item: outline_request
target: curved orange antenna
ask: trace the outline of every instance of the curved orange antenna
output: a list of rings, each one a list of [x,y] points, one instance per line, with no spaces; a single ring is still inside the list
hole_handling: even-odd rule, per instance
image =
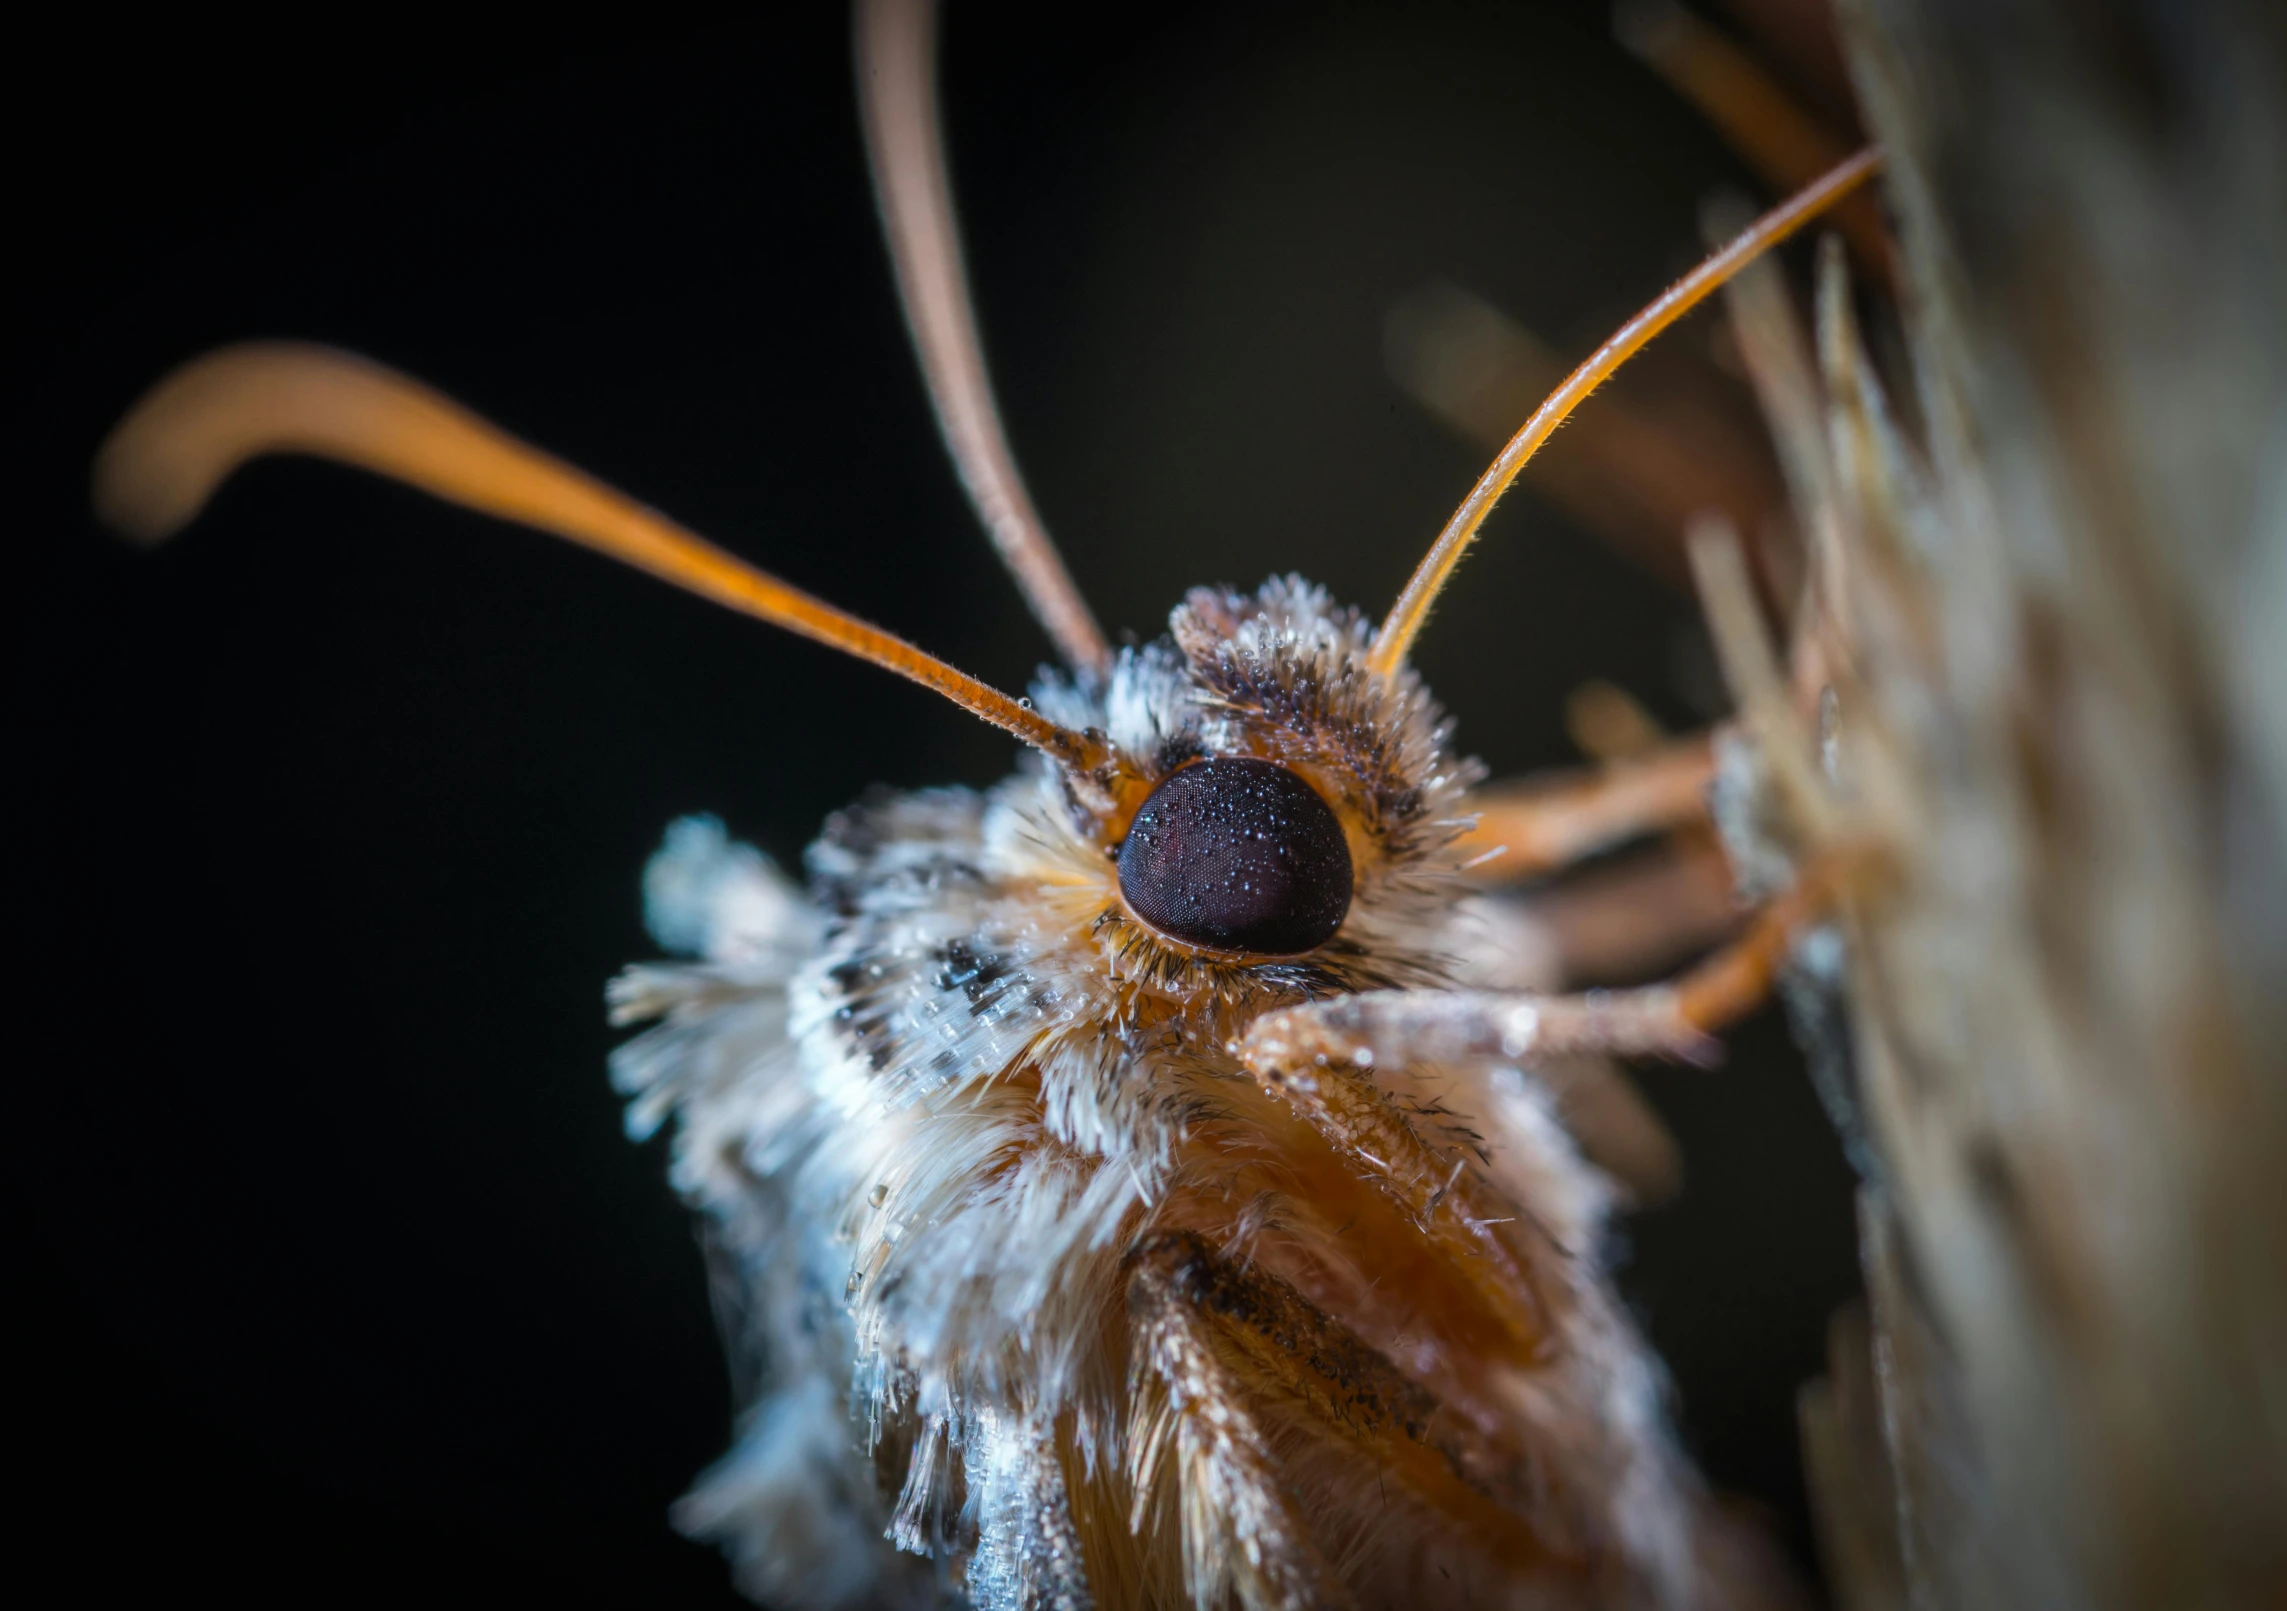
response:
[[[1790,191],[1829,170],[1849,152],[1849,142],[1796,101],[1752,55],[1675,0],[1619,0],[1612,15],[1617,38],[1697,108],[1766,183]],[[1862,261],[1887,283],[1894,281],[1896,248],[1879,208],[1870,196],[1857,195],[1837,206],[1833,223]]]
[[[1414,573],[1379,630],[1369,657],[1370,667],[1387,678],[1402,665],[1435,600],[1487,516],[1529,460],[1581,402],[1650,341],[1721,287],[1729,278],[1849,194],[1881,167],[1881,150],[1869,146],[1763,217],[1634,317],[1573,372],[1536,410],[1464,499]]]
[[[96,456],[93,492],[97,516],[139,543],[158,543],[188,524],[235,468],[264,453],[303,453],[329,458],[403,481],[452,502],[566,538],[708,599],[838,649],[934,690],[1069,767],[1088,771],[1110,757],[1107,744],[1094,734],[1076,733],[903,641],[770,576],[550,455],[525,444],[428,388],[368,359],[305,343],[253,343],[225,348],[192,361],[155,386],[113,431]]]
[[[1111,651],[1035,508],[1009,446],[987,373],[961,254],[938,113],[933,65],[935,22],[933,0],[861,0],[856,12],[858,78],[867,148],[901,301],[943,436],[964,487],[999,554],[1068,664],[1101,674],[1111,667]]]

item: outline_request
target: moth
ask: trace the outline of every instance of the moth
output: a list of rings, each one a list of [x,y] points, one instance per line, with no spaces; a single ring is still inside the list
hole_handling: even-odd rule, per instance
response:
[[[1559,1121],[1546,1069],[1580,1053],[1705,1057],[1713,1034],[1752,1005],[1826,892],[1812,875],[1766,905],[1736,944],[1670,986],[1576,997],[1542,994],[1470,867],[1500,853],[1542,867],[1699,812],[1707,746],[1688,742],[1583,789],[1485,788],[1408,659],[1436,598],[1495,501],[1575,405],[1655,335],[1876,170],[1863,153],[1754,225],[1620,331],[1536,412],[1464,500],[1393,608],[1377,623],[1297,577],[1191,593],[1157,642],[1113,651],[1046,537],[1000,428],[966,291],[933,98],[930,10],[912,0],[866,0],[857,27],[867,140],[900,294],[951,455],[988,532],[1064,662],[1017,699],[774,578],[386,368],[330,350],[272,342],[211,353],[160,383],[117,428],[95,470],[99,511],[150,542],[179,531],[237,466],[269,452],[322,454],[564,537],[934,689],[1030,751],[1002,785],[871,798],[828,822],[799,883],[705,818],[677,823],[643,877],[651,929],[683,961],[632,966],[609,989],[616,1021],[648,1025],[613,1060],[637,1133],[674,1126],[674,1183],[700,1214],[725,1276],[727,1343],[759,1367],[734,1447],[682,1503],[680,1525],[724,1545],[753,1594],[778,1605],[1175,1606],[1461,1603],[1522,1606],[1729,1605],[1780,1597],[1751,1537],[1714,1508],[1663,1427],[1656,1365],[1613,1293],[1598,1250],[1614,1187]]]

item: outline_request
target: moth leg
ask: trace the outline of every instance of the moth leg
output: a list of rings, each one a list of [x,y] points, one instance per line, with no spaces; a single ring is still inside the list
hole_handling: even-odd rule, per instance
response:
[[[1330,1604],[1322,1558],[1279,1493],[1257,1407],[1297,1407],[1314,1434],[1341,1444],[1358,1458],[1352,1469],[1373,1471],[1467,1533],[1514,1569],[1569,1561],[1527,1522],[1546,1485],[1531,1478],[1520,1455],[1502,1453],[1381,1354],[1283,1280],[1220,1255],[1196,1232],[1170,1231],[1151,1236],[1130,1254],[1129,1301],[1142,1352],[1184,1414],[1229,1440],[1235,1426],[1247,1437],[1243,1483],[1259,1484],[1250,1502],[1274,1510],[1276,1543],[1261,1556],[1307,1569],[1289,1572],[1266,1599],[1247,1598],[1250,1607]],[[1247,1511],[1219,1491],[1199,1495],[1230,1522],[1236,1556],[1245,1554]]]
[[[1562,1280],[1542,1271],[1571,1255],[1544,1228],[1520,1223],[1517,1209],[1459,1158],[1430,1144],[1374,1076],[1374,1067],[1542,1059],[1578,1054],[1653,1055],[1707,1062],[1716,1050],[1710,1034],[1749,1012],[1767,993],[1796,933],[1829,910],[1847,880],[1864,875],[1865,859],[1830,853],[1815,859],[1795,887],[1760,910],[1742,937],[1671,985],[1563,996],[1467,991],[1375,991],[1275,1011],[1257,1019],[1233,1049],[1264,1089],[1285,1100],[1340,1151],[1363,1163],[1532,1361],[1551,1347]]]
[[[1599,766],[1492,785],[1473,793],[1469,803],[1479,822],[1455,843],[1464,859],[1481,858],[1479,878],[1487,882],[1520,880],[1555,871],[1596,852],[1646,834],[1707,822],[1706,792],[1714,771],[1711,740],[1702,734]]]
[[[1135,1423],[1128,1440],[1137,1457],[1131,1530],[1142,1532],[1158,1477],[1157,1465],[1173,1444],[1180,1464],[1177,1474],[1187,1593],[1196,1606],[1220,1604],[1229,1585],[1249,1611],[1295,1611],[1347,1604],[1323,1555],[1311,1541],[1278,1474],[1267,1431],[1246,1398],[1241,1378],[1210,1339],[1216,1329],[1200,1301],[1201,1276],[1214,1256],[1196,1236],[1170,1232],[1143,1242],[1130,1255],[1128,1306],[1133,1328],[1130,1400]]]
[[[1380,992],[1271,1013],[1258,1020],[1233,1049],[1264,1089],[1294,1107],[1341,1155],[1364,1163],[1422,1237],[1429,1252],[1508,1341],[1508,1364],[1528,1368],[1548,1362],[1557,1345],[1565,1285],[1560,1275],[1535,1268],[1561,1252],[1520,1222],[1516,1207],[1466,1164],[1432,1145],[1370,1071],[1375,1062],[1432,1061],[1438,1053],[1406,1047],[1403,1035],[1380,1035],[1376,1025],[1351,1015],[1322,1022],[1324,1012],[1358,1003],[1406,1003],[1421,1017],[1478,999],[1466,992]]]
[[[1631,983],[1658,978],[1738,934],[1747,916],[1737,898],[1738,875],[1711,827],[1670,832],[1663,840],[1611,862],[1584,868],[1520,898],[1501,896],[1539,944],[1521,959],[1540,963],[1544,977],[1498,986],[1550,992],[1593,984]]]
[[[1265,1014],[1232,1049],[1264,1089],[1289,1104],[1340,1152],[1366,1165],[1455,1277],[1510,1338],[1520,1363],[1541,1364],[1556,1344],[1571,1252],[1469,1166],[1469,1159],[1432,1144],[1371,1072],[1376,1066],[1533,1060],[1580,1054],[1653,1055],[1708,1062],[1716,1050],[1710,1035],[1763,1000],[1798,930],[1828,910],[1848,879],[1862,875],[1866,858],[1832,851],[1815,858],[1794,887],[1760,911],[1740,938],[1673,984],[1567,996],[1475,991],[1381,991],[1328,1000]]]
[[[1085,1560],[1057,1450],[1054,1424],[1032,1415],[998,1412],[986,1414],[970,1461],[969,1478],[978,1513],[979,1543],[969,1563],[965,1589],[973,1611],[1094,1611]]]
[[[1558,996],[1480,991],[1373,991],[1269,1013],[1254,1022],[1237,1051],[1265,1088],[1298,1100],[1307,1115],[1328,1110],[1323,1090],[1336,1070],[1372,1068],[1379,1061],[1453,1062],[1487,1058],[1523,1060],[1591,1053],[1662,1056],[1705,1062],[1715,1050],[1710,1035],[1746,1015],[1765,999],[1798,933],[1830,912],[1845,889],[1869,876],[1871,858],[1842,849],[1815,856],[1792,887],[1760,909],[1739,938],[1670,984]]]

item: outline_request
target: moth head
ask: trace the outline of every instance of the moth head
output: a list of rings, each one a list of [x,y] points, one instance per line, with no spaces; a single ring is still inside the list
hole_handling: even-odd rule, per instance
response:
[[[1459,795],[1477,773],[1448,750],[1449,726],[1409,668],[1386,674],[1369,663],[1375,635],[1360,612],[1335,606],[1322,589],[1290,575],[1252,592],[1197,589],[1174,611],[1166,638],[1121,652],[1103,680],[1048,678],[1032,691],[1039,709],[1066,724],[1103,733],[1114,758],[1107,769],[1064,791],[1071,827],[1114,876],[1099,930],[1117,956],[1170,982],[1185,974],[1238,970],[1315,989],[1367,982],[1356,970],[1380,950],[1373,933],[1441,871],[1439,853],[1461,829]]]

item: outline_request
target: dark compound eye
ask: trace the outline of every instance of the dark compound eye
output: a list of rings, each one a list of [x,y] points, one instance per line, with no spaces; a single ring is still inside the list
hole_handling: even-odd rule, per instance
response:
[[[1150,795],[1135,818],[1117,859],[1121,890],[1135,916],[1177,940],[1209,948],[1288,956],[1312,950],[1334,935],[1347,913],[1353,890],[1353,866],[1342,827],[1325,799],[1294,772],[1273,763],[1245,757],[1204,760],[1175,772]]]

